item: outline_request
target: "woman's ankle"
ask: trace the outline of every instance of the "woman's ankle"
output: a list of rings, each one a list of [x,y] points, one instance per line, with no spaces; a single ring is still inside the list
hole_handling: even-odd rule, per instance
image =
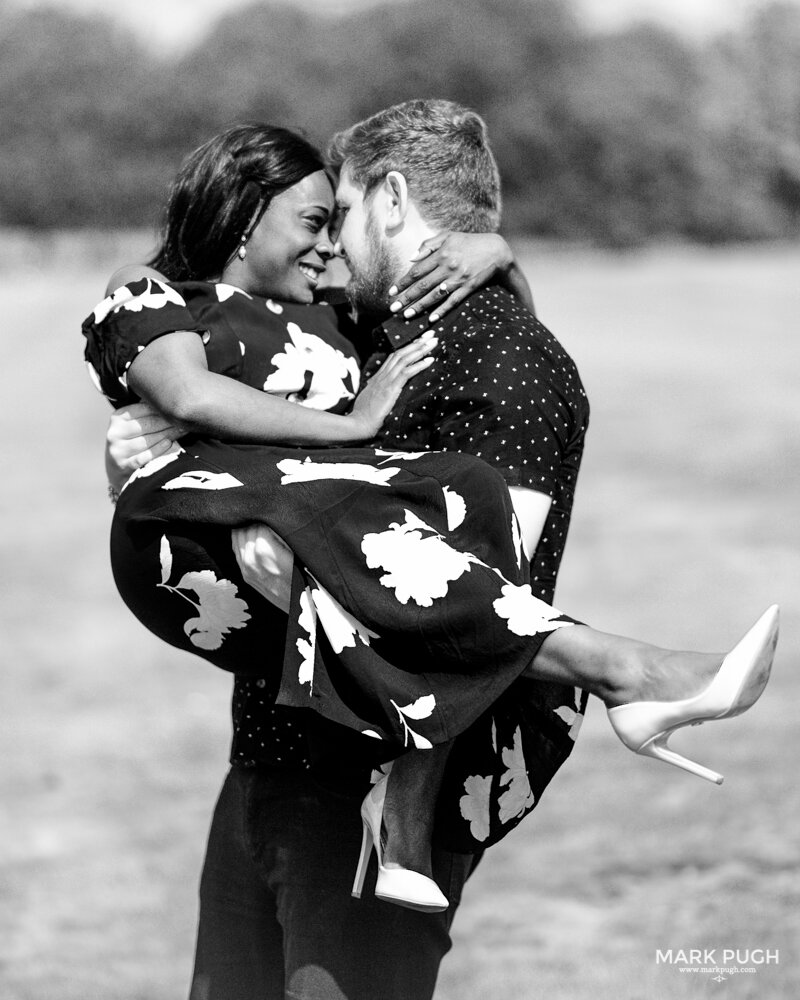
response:
[[[432,811],[429,815],[419,802],[409,801],[403,781],[393,776],[388,780],[383,815],[383,863],[386,868],[406,868],[432,878],[431,863]]]

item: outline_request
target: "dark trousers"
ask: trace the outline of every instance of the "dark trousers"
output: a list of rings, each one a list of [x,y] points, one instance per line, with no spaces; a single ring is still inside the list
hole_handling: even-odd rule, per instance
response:
[[[233,767],[227,776],[214,813],[200,889],[200,918],[191,1000],[423,1000],[432,997],[440,961],[451,946],[449,931],[465,880],[478,861],[475,855],[434,850],[433,869],[436,882],[452,902],[446,913],[424,914],[374,899],[375,868],[374,853],[361,901],[350,895],[361,839],[359,804],[368,787],[348,783],[344,789],[318,783],[308,772]]]

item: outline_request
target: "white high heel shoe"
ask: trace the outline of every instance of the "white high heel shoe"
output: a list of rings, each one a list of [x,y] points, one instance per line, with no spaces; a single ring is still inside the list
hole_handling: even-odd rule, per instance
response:
[[[707,780],[721,784],[724,776],[682,756],[667,746],[669,735],[681,728],[741,714],[754,704],[763,691],[769,678],[778,636],[779,611],[777,605],[772,605],[725,658],[719,670],[707,688],[696,696],[673,702],[642,701],[611,708],[607,712],[612,727],[625,745],[638,754],[650,756],[679,767]]]
[[[449,902],[433,880],[417,872],[402,868],[387,868],[383,866],[383,853],[381,839],[381,830],[387,778],[381,778],[371,789],[362,803],[361,812],[363,831],[361,850],[352,891],[352,897],[360,898],[373,846],[377,855],[378,871],[375,892],[376,898],[423,912],[441,912],[448,908]]]

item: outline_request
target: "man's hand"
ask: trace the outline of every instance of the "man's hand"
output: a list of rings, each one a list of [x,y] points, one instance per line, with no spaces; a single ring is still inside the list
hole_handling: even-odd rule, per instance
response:
[[[146,403],[138,403],[115,410],[110,419],[106,437],[105,467],[110,484],[118,493],[132,473],[154,458],[164,455],[172,449],[176,440],[184,434],[183,429],[169,421]]]
[[[294,560],[293,552],[277,534],[265,525],[259,523],[232,530],[232,548],[245,582],[282,611],[289,613],[292,575]]]

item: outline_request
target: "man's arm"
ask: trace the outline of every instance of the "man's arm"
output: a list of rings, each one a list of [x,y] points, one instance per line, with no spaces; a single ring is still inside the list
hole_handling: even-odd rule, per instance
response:
[[[538,545],[552,502],[552,497],[525,487],[515,486],[510,486],[509,491],[513,507],[520,526],[523,546],[527,559],[531,561]]]
[[[165,454],[176,447],[175,443],[185,432],[180,426],[171,423],[157,411],[145,403],[138,403],[117,409],[112,413],[106,434],[105,465],[108,482],[115,492],[119,493],[127,480],[134,471],[153,459]]]
[[[554,498],[558,494],[562,465],[575,427],[564,374],[549,352],[552,339],[546,331],[528,329],[524,326],[475,326],[446,357],[439,373],[442,383],[437,395],[439,407],[435,415],[436,433],[431,443],[434,448],[463,451],[483,459],[505,477],[522,533],[525,550],[530,559],[538,547]]]

